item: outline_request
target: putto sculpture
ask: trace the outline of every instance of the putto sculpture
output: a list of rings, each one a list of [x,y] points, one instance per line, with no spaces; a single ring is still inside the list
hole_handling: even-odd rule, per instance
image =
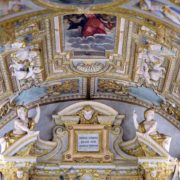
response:
[[[32,119],[28,117],[28,109],[24,106],[17,106],[16,110],[17,114],[17,118],[14,121],[14,126],[13,130],[5,134],[3,138],[2,136],[0,139],[1,153],[2,153],[11,145],[19,139],[25,135],[28,134],[32,133],[35,126],[35,124],[37,124],[40,118],[40,109],[39,104],[36,108],[36,116],[33,118]]]
[[[18,135],[22,135],[26,133],[29,133],[34,127],[34,125],[38,123],[40,116],[40,108],[38,105],[36,108],[36,112],[37,112],[36,116],[32,119],[28,118],[28,110],[27,108],[23,106],[19,106],[18,108],[17,106],[17,114],[18,118],[14,120],[14,128],[13,133],[15,136]]]
[[[11,74],[19,85],[19,90],[26,89],[39,82],[41,78],[41,75],[40,75],[43,69],[41,67],[41,63],[39,62],[40,58],[40,51],[34,48],[29,48],[25,47],[27,48],[22,48],[12,54],[11,55],[11,62],[9,68],[10,71],[11,69]]]
[[[80,123],[85,124],[93,124],[97,122],[97,120],[98,112],[93,109],[90,105],[88,105],[86,106],[76,114],[80,116]]]
[[[29,78],[35,79],[36,78],[36,74],[39,74],[42,70],[41,71],[40,67],[36,66],[34,60],[35,62],[35,58],[37,58],[38,54],[38,52],[32,50],[24,49],[22,50],[20,50],[15,53],[14,57],[12,57],[12,61],[13,63],[9,66],[10,70],[12,67],[13,71],[12,76],[15,76],[19,81],[21,80],[25,80]]]
[[[146,48],[140,48],[139,51],[138,57],[137,74],[143,82],[144,83],[149,86],[153,85],[153,86],[157,87],[159,85],[160,81],[164,79],[166,75],[167,71],[167,68],[166,63],[168,59],[171,59],[175,57],[176,53],[175,51],[169,49],[164,46],[148,41],[147,40]]]
[[[137,117],[138,117],[136,112],[134,110],[133,115],[133,117],[134,125],[136,129],[137,132],[141,133],[145,136],[149,136],[156,142],[169,152],[171,140],[171,137],[168,136],[164,134],[158,132],[157,129],[157,123],[154,119],[154,109],[152,108],[148,108],[144,113],[144,120],[140,123],[137,122]]]

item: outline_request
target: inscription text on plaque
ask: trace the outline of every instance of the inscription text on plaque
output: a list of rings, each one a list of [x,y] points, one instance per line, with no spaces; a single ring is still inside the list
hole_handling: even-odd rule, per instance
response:
[[[76,149],[80,152],[98,152],[99,150],[99,135],[97,132],[96,134],[94,133],[92,134],[78,134],[78,149]]]

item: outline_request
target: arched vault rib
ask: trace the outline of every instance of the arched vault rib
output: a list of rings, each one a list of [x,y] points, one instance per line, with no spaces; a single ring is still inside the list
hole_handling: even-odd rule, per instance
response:
[[[24,91],[2,104],[0,111],[2,117],[0,123],[1,128],[10,121],[16,116],[15,109],[16,109],[14,105],[19,105],[24,104],[30,109],[34,107],[38,104],[42,105],[56,103],[54,102],[59,102],[75,100],[87,100],[87,89],[90,88],[90,99],[93,100],[104,99],[112,101],[125,102],[131,104],[135,104],[147,108],[154,107],[157,113],[164,117],[171,123],[179,129],[180,129],[179,110],[174,107],[166,101],[165,102],[163,98],[147,88],[139,88],[131,86],[123,85],[122,82],[109,79],[91,79],[91,87],[84,86],[86,83],[86,78],[78,78],[76,82],[71,78],[67,79],[60,80],[62,82],[57,81],[53,83],[49,83],[40,87],[34,87]],[[146,97],[142,94],[142,96],[138,95],[140,89],[144,93],[148,93]],[[92,85],[98,80],[101,82],[95,86]],[[75,88],[73,90],[72,86]]]

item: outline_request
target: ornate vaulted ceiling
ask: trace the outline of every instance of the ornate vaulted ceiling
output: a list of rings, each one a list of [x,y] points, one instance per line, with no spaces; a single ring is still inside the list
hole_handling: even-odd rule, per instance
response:
[[[179,2],[175,0],[149,0],[145,1],[141,0],[106,0],[102,1],[94,0],[77,1],[65,0],[20,0],[6,1],[0,0],[0,86],[1,118],[5,121],[1,121],[2,125],[12,119],[15,114],[13,110],[14,104],[25,104],[31,108],[38,102],[42,104],[51,102],[81,99],[111,99],[136,104],[147,107],[155,106],[157,112],[166,117],[171,123],[180,129],[180,84],[179,37],[180,13]]]

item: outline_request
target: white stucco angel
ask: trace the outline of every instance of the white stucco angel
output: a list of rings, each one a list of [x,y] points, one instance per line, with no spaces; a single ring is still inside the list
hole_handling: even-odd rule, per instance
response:
[[[15,49],[24,48],[25,46],[25,44],[24,39],[17,39],[16,41],[11,44],[11,48]]]
[[[25,135],[25,134],[33,132],[33,131],[35,124],[37,124],[40,118],[40,109],[39,104],[36,108],[36,116],[33,118],[32,119],[28,117],[28,109],[26,107],[22,106],[18,106],[16,110],[17,114],[17,118],[14,121],[14,126],[13,130],[4,135],[5,136],[0,138],[1,153],[3,153],[6,149],[8,147],[18,139]]]
[[[152,84],[151,79],[149,72],[149,67],[147,63],[146,62],[142,62],[144,63],[140,66],[142,67],[139,67],[138,72],[138,74],[142,76],[142,78],[143,76],[145,80],[148,84]]]
[[[27,61],[31,62],[38,56],[38,52],[33,50],[27,49],[24,49],[17,51],[15,55],[16,58],[22,61],[29,60]]]
[[[12,67],[14,71],[12,74],[12,76],[14,76],[18,79],[16,80],[21,80],[25,79],[23,80],[30,78],[34,79],[36,78],[36,74],[38,74],[43,70],[39,68],[41,67],[35,66],[33,66],[31,62],[30,64],[28,60],[20,63],[17,63],[14,59],[12,66],[11,64],[9,68],[11,69]]]
[[[23,106],[18,106],[16,112],[17,110],[17,119],[14,120],[14,125],[13,134],[16,135],[21,135],[29,132],[33,129],[35,124],[37,124],[40,118],[40,108],[38,105],[36,108],[36,116],[32,119],[31,120],[28,116],[28,110]]]
[[[148,53],[147,56],[149,60],[149,63],[153,64],[152,65],[152,67],[149,73],[152,80],[155,81],[159,81],[159,79],[164,77],[164,74],[166,71],[164,67],[162,67],[162,65],[164,61],[164,57],[160,56],[157,56],[153,54]]]
[[[160,79],[164,77],[166,70],[163,66],[162,66],[164,62],[164,57],[160,55],[157,55],[157,54],[150,51],[146,49],[139,55],[139,57],[141,60],[141,64],[137,71],[138,74],[146,80],[144,81],[148,84],[151,84],[156,85],[157,81],[158,83]]]
[[[141,67],[139,71],[138,69],[138,74],[142,76],[145,80],[146,83],[150,85],[150,84],[155,85],[156,85],[157,81],[158,83],[161,77],[162,79],[164,76],[165,69],[162,66],[161,68],[161,64],[157,64],[155,65],[151,68],[150,69],[149,65],[145,62],[144,61]]]
[[[42,70],[38,67],[29,67],[28,70],[14,70],[14,73],[12,75],[16,77],[18,81],[19,80],[24,80],[30,78],[35,79],[36,78],[36,74],[39,74]]]
[[[13,62],[9,67],[10,69],[13,68],[12,76],[15,76],[17,80],[25,80],[30,78],[35,79],[37,75],[38,74],[42,71],[39,66],[36,66],[35,63],[36,57],[38,56],[38,52],[28,49],[23,49],[18,51],[13,55],[12,60],[13,58],[12,62]]]
[[[93,116],[94,110],[91,108],[87,109],[89,108],[87,108],[83,110],[83,114],[85,119],[87,120],[91,120],[92,116]]]
[[[136,131],[141,133],[145,135],[143,136],[149,136],[160,145],[169,152],[171,140],[172,138],[168,136],[158,132],[157,129],[157,123],[154,119],[154,114],[155,116],[154,109],[150,108],[151,109],[147,109],[144,113],[144,117],[145,119],[140,123],[139,124],[137,120],[138,116],[137,114],[134,110],[133,114],[133,118],[134,124]]]
[[[16,60],[12,60],[13,64],[12,63],[9,67],[10,69],[13,68],[15,72],[16,71],[22,71],[27,67],[27,69],[29,65],[27,66],[26,65],[24,62],[18,63],[17,64]]]

